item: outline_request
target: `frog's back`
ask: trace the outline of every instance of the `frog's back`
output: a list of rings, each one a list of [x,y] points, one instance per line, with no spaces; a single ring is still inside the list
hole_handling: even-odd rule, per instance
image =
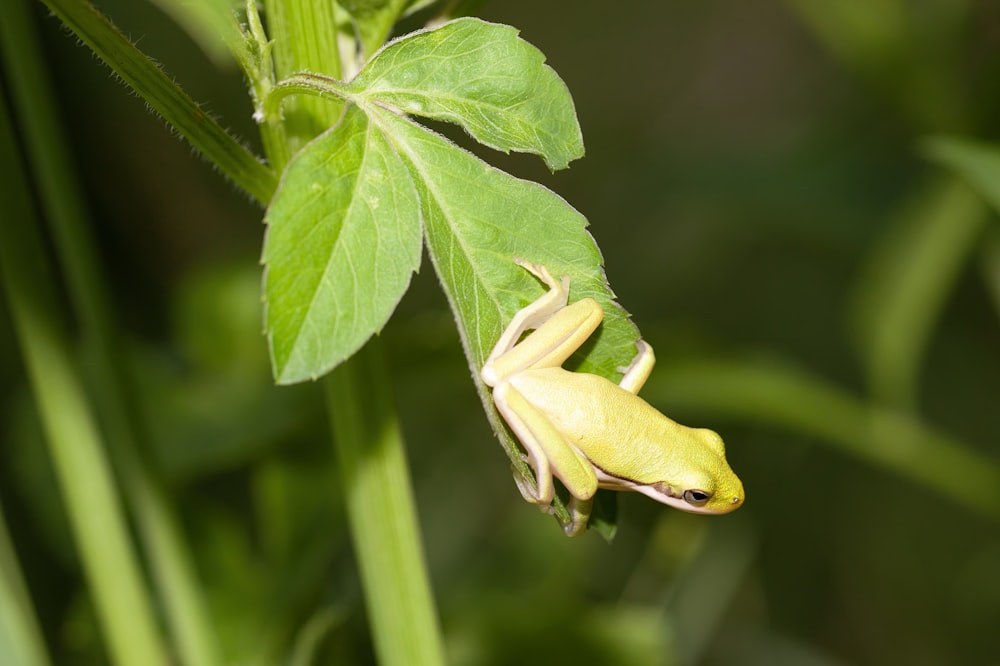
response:
[[[595,448],[614,448],[624,454],[640,457],[662,455],[662,442],[673,435],[673,430],[684,427],[669,419],[642,399],[604,378],[596,375],[570,372],[559,367],[524,371],[511,379],[511,384],[519,391],[574,443],[590,455]],[[629,446],[621,446],[626,441]]]

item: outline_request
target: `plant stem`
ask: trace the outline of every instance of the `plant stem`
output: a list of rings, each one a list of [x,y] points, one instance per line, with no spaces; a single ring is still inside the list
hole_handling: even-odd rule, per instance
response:
[[[348,515],[378,658],[384,666],[432,666],[443,663],[440,632],[423,555],[402,438],[391,396],[391,389],[380,343],[375,338],[324,380]],[[265,0],[270,36],[274,41],[275,73],[279,81],[301,70],[337,78],[341,75],[337,38],[337,27],[331,4],[325,0]],[[338,121],[343,103],[309,96],[283,107],[289,154]]]
[[[6,99],[0,98],[0,163],[6,176],[0,180],[0,200],[5,203],[4,218],[8,221],[0,225],[0,273],[17,336],[49,446],[50,453],[83,566],[113,661],[121,666],[167,664],[168,659],[133,549],[99,432],[65,336],[59,325],[59,311],[39,232],[37,218],[29,197],[30,189],[24,177],[24,166],[18,156]]]
[[[376,337],[351,359],[334,370],[325,383],[354,547],[362,577],[379,662],[387,666],[404,665],[431,665],[443,663],[438,627],[422,550],[403,443],[389,388],[389,379],[380,342]]]
[[[270,38],[273,42],[274,72],[278,80],[300,71],[318,72],[336,79],[340,77],[341,71],[337,39],[338,27],[335,19],[333,3],[321,0],[264,0]],[[289,157],[293,155],[306,143],[325,130],[335,125],[339,118],[343,107],[337,102],[312,96],[286,101],[283,112],[286,145],[283,155],[269,155],[271,161],[280,172]]]

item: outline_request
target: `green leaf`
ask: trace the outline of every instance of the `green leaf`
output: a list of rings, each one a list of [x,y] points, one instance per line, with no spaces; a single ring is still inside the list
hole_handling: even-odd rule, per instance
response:
[[[552,69],[544,64],[545,57],[537,48],[519,38],[516,28],[463,17],[434,29],[412,33],[391,43],[377,53],[346,89],[361,103],[378,103],[390,105],[411,114],[458,124],[479,142],[503,152],[516,151],[541,155],[552,170],[565,168],[571,160],[581,157],[584,151],[582,136],[571,97],[565,84]]]
[[[418,268],[421,250],[421,230],[417,198],[406,168],[383,137],[356,107],[350,108],[341,124],[310,143],[288,167],[266,216],[268,231],[264,246],[266,325],[274,373],[278,383],[287,384],[318,377],[357,351],[372,334],[380,330],[407,289],[412,273]]]
[[[495,410],[489,393],[479,378],[479,370],[514,313],[546,291],[544,286],[511,260],[513,256],[544,265],[556,276],[569,276],[571,302],[588,296],[600,303],[605,313],[604,324],[578,358],[579,370],[617,379],[636,352],[635,343],[640,334],[616,302],[601,270],[601,254],[586,228],[586,219],[556,194],[536,183],[520,180],[489,165],[435,133],[383,109],[372,108],[372,122],[380,127],[407,162],[419,192],[429,253],[458,322],[463,343],[481,397],[494,426],[518,471],[531,479],[519,450]]]

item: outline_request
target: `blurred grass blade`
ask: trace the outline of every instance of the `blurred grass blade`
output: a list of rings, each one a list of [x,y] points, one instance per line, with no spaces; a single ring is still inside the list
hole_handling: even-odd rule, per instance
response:
[[[2,509],[0,509],[0,663],[21,666],[49,666],[50,662],[46,652],[43,638],[35,616],[33,607],[7,528]]]
[[[441,9],[437,13],[436,21],[443,21],[466,16],[477,16],[488,0],[447,0],[442,3]]]
[[[985,206],[965,185],[950,178],[923,189],[892,224],[867,259],[865,268],[856,286],[851,316],[856,340],[865,360],[871,390],[877,400],[906,409],[913,409],[917,391],[919,367],[930,336],[957,279],[973,252],[987,218]]]
[[[290,657],[288,659],[289,666],[311,666],[319,662],[323,640],[327,638],[337,626],[344,623],[344,613],[339,609],[328,607],[317,610],[300,629],[295,639]]]
[[[993,228],[988,233],[981,259],[981,269],[986,286],[991,296],[995,312],[1000,316],[1000,229]]]
[[[362,58],[366,60],[387,40],[395,23],[406,8],[408,0],[340,0],[339,3],[351,16],[362,47]]]
[[[678,578],[665,603],[671,633],[675,636],[678,664],[699,664],[705,662],[705,655],[727,610],[742,586],[753,564],[757,548],[757,539],[746,517],[739,516],[727,520],[725,525],[714,523],[706,529],[705,537],[698,550]]]
[[[202,109],[150,59],[135,47],[111,22],[89,3],[82,0],[42,0],[52,12],[57,16],[145,101],[230,179],[263,204],[269,200],[277,184],[277,176],[242,144],[222,128],[207,112]]]
[[[964,444],[898,411],[872,405],[813,376],[774,362],[705,360],[673,365],[663,363],[644,388],[645,398],[655,405],[670,405],[673,410],[697,410],[746,422],[784,428],[811,436],[861,460],[905,477],[984,516],[1000,522],[1000,462],[986,457]]]
[[[893,0],[788,0],[788,4],[825,44],[839,60],[864,72],[884,67],[895,60],[894,55],[901,49],[906,31],[905,10],[900,2]]]
[[[864,82],[874,96],[892,101],[893,111],[905,122],[920,128],[962,127],[967,120],[967,109],[963,104],[968,96],[954,73],[964,67],[964,63],[952,60],[951,43],[966,30],[972,19],[968,0],[948,0],[929,2],[909,2],[905,0],[785,0],[787,4],[830,53],[838,63]]]
[[[923,147],[924,152],[929,158],[950,169],[978,192],[999,215],[1000,213],[1000,146],[952,137],[935,137],[924,142]]]
[[[59,326],[59,310],[38,227],[23,164],[19,158],[6,99],[0,98],[0,166],[6,175],[0,181],[0,195],[5,223],[0,225],[0,274],[27,372],[42,421],[61,492],[88,583],[113,662],[122,666],[169,663],[156,621],[154,608],[146,589],[97,426],[66,339]]]
[[[218,67],[234,64],[230,54],[233,49],[239,49],[242,38],[234,18],[234,11],[240,8],[242,4],[239,0],[148,0],[174,20],[212,61]]]
[[[95,408],[105,428],[106,440],[120,478],[164,606],[164,614],[178,643],[178,654],[187,666],[211,666],[218,663],[218,652],[179,521],[162,482],[141,453],[142,427],[139,407],[132,402],[129,388],[132,378],[121,354],[120,337],[90,230],[84,198],[67,155],[68,141],[56,113],[57,107],[34,26],[26,10],[28,0],[7,0],[2,10],[8,20],[4,22],[4,64],[17,110],[18,130],[30,160],[31,172],[40,200],[83,340],[81,355],[89,360],[86,373]]]

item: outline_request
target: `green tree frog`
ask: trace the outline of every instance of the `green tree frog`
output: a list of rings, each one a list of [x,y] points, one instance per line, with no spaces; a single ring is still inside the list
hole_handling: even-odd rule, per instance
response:
[[[589,297],[568,305],[569,278],[556,281],[544,266],[514,260],[548,286],[548,292],[516,313],[482,367],[481,378],[490,387],[498,411],[524,447],[537,480],[534,489],[518,479],[519,490],[526,500],[549,509],[554,496],[553,476],[558,477],[570,493],[571,522],[563,527],[570,537],[586,530],[592,499],[598,488],[637,491],[658,501],[689,512],[719,514],[736,510],[744,501],[743,485],[727,463],[722,438],[711,430],[685,427],[666,417],[637,395],[655,364],[652,348],[642,340],[637,342],[638,352],[618,384],[597,375],[567,371],[560,366],[596,331],[604,316],[598,303]]]

